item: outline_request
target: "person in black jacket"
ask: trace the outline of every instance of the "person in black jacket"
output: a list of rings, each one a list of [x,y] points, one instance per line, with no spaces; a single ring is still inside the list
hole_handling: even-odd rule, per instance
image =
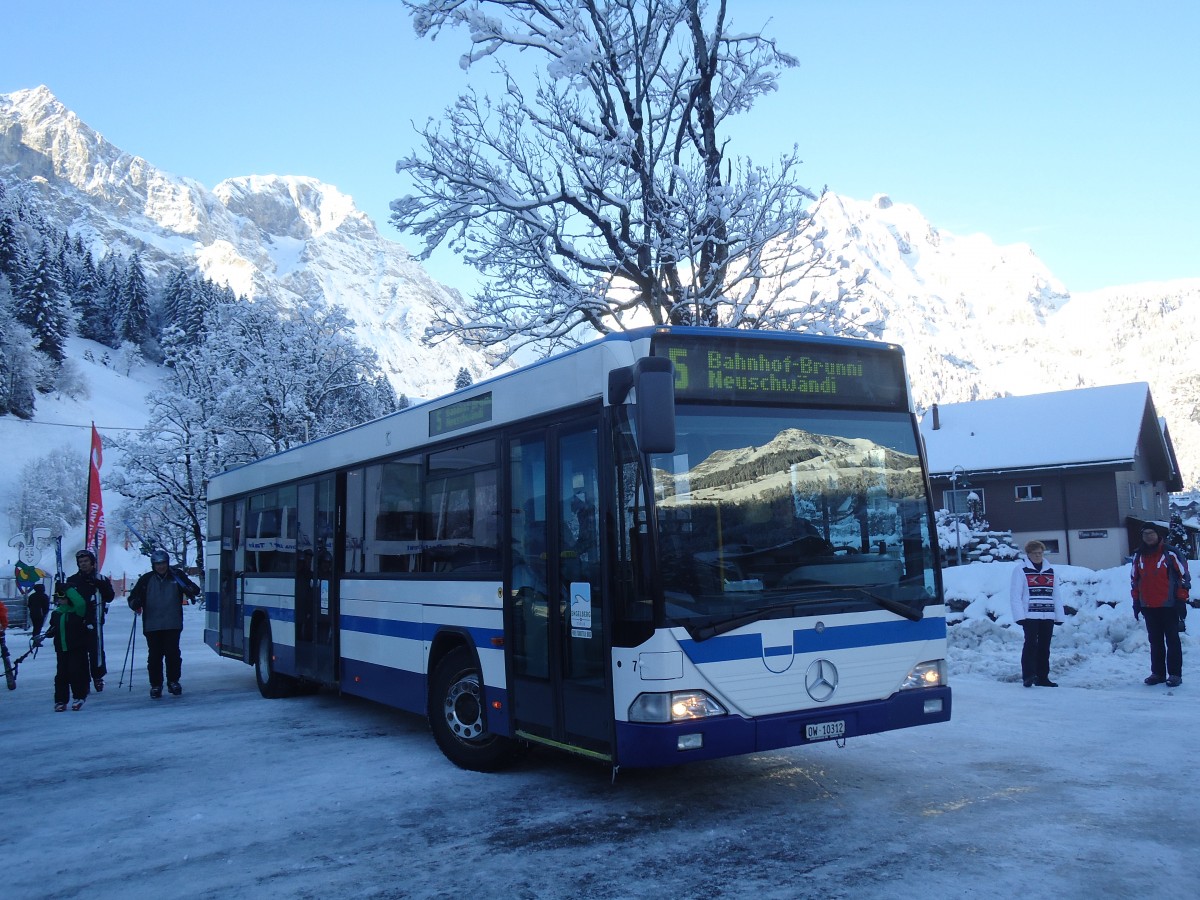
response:
[[[66,579],[66,586],[75,588],[86,602],[86,626],[88,630],[88,651],[90,676],[97,692],[103,691],[106,671],[103,642],[103,617],[114,597],[114,592],[110,579],[96,572],[96,556],[92,551],[84,549],[76,553],[77,572]]]
[[[181,695],[181,656],[179,644],[183,623],[183,606],[187,599],[194,599],[201,591],[180,569],[169,566],[169,556],[165,550],[157,549],[151,553],[152,571],[141,576],[130,591],[128,603],[135,613],[142,615],[143,629],[147,646],[147,667],[150,684],[150,698],[159,699],[162,695],[165,660],[167,689],[173,696]]]
[[[46,592],[43,584],[39,581],[32,589],[27,601],[27,606],[29,614],[31,627],[31,639],[35,640],[40,635],[50,608],[50,599]]]

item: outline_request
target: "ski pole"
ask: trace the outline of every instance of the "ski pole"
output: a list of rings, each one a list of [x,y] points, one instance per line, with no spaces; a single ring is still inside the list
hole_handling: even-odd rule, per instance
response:
[[[136,663],[136,629],[135,629],[131,638],[131,647],[132,651],[131,655],[130,676],[130,684],[128,690],[132,692],[132,675],[134,667]],[[134,624],[136,625],[138,616],[135,611]]]
[[[31,656],[36,658],[37,652],[40,648],[45,635],[40,635],[31,642],[30,649],[15,660],[11,661],[11,680],[8,681],[10,691],[15,689],[17,672],[21,663]],[[7,648],[5,644],[3,648],[6,662],[7,664]],[[0,644],[3,644],[2,636],[0,636]]]
[[[131,631],[121,672],[121,677],[117,688],[123,686],[126,668],[129,664],[133,648],[134,638],[137,620],[136,614],[131,627]],[[130,667],[130,691],[132,687],[132,667]]]

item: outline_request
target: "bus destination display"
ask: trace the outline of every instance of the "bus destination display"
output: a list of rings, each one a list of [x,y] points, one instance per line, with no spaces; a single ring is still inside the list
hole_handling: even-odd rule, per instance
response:
[[[711,339],[665,335],[654,338],[652,354],[669,358],[674,365],[676,399],[735,403],[758,402],[768,403],[791,402],[828,406],[858,406],[900,410],[908,409],[907,389],[900,350],[883,345],[878,348],[804,342],[787,343],[755,339],[731,340],[727,336]]]
[[[492,420],[492,393],[488,392],[477,397],[456,402],[429,412],[429,436],[434,436],[467,427],[488,422]]]

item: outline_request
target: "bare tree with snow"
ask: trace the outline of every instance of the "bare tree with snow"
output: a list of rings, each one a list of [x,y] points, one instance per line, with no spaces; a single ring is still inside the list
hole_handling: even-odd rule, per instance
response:
[[[111,438],[123,464],[109,479],[108,485],[127,499],[125,513],[177,550],[202,547],[208,478],[230,466],[245,463],[392,411],[395,394],[386,395],[374,373],[379,369],[374,354],[353,342],[353,323],[343,307],[298,305],[284,310],[264,300],[254,304],[219,303],[209,311],[199,344],[171,344],[164,386],[149,393],[150,421],[140,432]]]
[[[498,99],[467,92],[443,116],[420,129],[423,147],[398,162],[397,170],[411,178],[415,192],[392,202],[392,224],[424,240],[423,258],[445,242],[489,280],[461,315],[443,314],[426,333],[433,343],[455,334],[474,346],[505,347],[509,354],[530,343],[545,350],[636,325],[659,323],[807,329],[840,314],[839,299],[800,287],[802,279],[832,273],[846,264],[824,245],[825,234],[813,224],[810,203],[820,198],[797,182],[798,152],[795,146],[770,167],[727,154],[726,124],[778,84],[779,72],[798,63],[763,34],[732,29],[725,0],[406,0],[418,35],[431,37],[465,25],[471,45],[462,65],[493,58],[504,88]]]

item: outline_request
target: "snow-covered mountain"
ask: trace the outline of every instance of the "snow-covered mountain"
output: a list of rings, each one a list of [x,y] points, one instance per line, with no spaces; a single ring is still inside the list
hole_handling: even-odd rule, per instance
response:
[[[1187,485],[1200,484],[1200,361],[1192,349],[1200,345],[1200,278],[1108,288],[1098,292],[1070,294],[1026,244],[999,246],[983,235],[958,236],[938,230],[915,207],[878,195],[870,201],[828,196],[818,209],[817,219],[828,231],[826,246],[845,246],[842,255],[852,263],[839,279],[850,286],[864,268],[871,270],[858,301],[883,325],[881,337],[905,347],[915,401],[924,408],[935,402],[953,402],[1147,380],[1159,414],[1166,418]]]
[[[251,300],[269,296],[287,303],[306,300],[336,302],[347,308],[357,324],[359,341],[375,350],[394,386],[411,398],[435,396],[451,389],[459,369],[464,367],[477,379],[492,371],[484,355],[452,342],[430,349],[419,342],[436,309],[453,308],[462,301],[458,293],[434,281],[400,244],[383,238],[350,197],[310,177],[269,175],[231,178],[209,190],[193,179],[167,174],[147,161],[115,147],[63,106],[45,86],[0,96],[0,174],[37,192],[46,220],[81,237],[98,258],[113,249],[125,255],[140,250],[146,270],[158,274],[190,261],[210,280],[226,285]]]
[[[204,274],[246,296],[335,300],[350,309],[364,343],[374,348],[396,387],[415,398],[448,391],[460,366],[478,378],[490,371],[484,356],[455,344],[424,348],[419,339],[435,308],[451,308],[462,300],[457,293],[433,281],[401,245],[383,238],[350,198],[313,179],[294,176],[251,176],[227,179],[210,190],[192,179],[170,175],[108,143],[42,87],[0,96],[0,174],[39,192],[46,215],[99,250],[142,251],[148,269],[192,260]],[[906,347],[914,396],[920,405],[1130,381],[1149,381],[1160,414],[1167,418],[1188,485],[1200,485],[1200,365],[1190,350],[1200,343],[1200,279],[1116,288],[1073,296],[1025,244],[999,246],[984,235],[959,236],[937,229],[916,208],[881,195],[862,201],[829,193],[815,210],[828,247],[838,247],[849,264],[839,277],[850,287],[865,269],[870,275],[846,311],[882,323],[880,337]],[[798,298],[830,285],[805,284]]]

